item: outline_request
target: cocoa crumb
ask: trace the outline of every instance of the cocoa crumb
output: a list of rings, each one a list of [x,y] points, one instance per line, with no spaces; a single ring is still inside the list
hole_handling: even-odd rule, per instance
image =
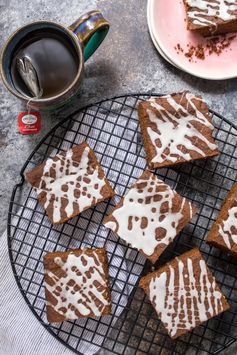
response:
[[[211,55],[214,53],[219,56],[223,51],[227,52],[227,48],[230,46],[231,42],[235,39],[236,35],[232,35],[228,36],[226,35],[222,35],[224,36],[218,36],[210,37],[206,39],[205,43],[199,43],[195,46],[194,46],[189,43],[187,44],[186,49],[182,48],[179,42],[176,46],[175,49],[178,54],[183,53],[188,59],[191,63],[195,58],[197,58],[201,60],[205,60],[205,59],[207,55]],[[230,51],[233,48],[229,48]]]

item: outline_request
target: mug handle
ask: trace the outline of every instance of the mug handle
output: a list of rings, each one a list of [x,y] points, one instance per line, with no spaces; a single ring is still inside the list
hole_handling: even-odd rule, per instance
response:
[[[79,18],[68,27],[78,38],[80,42],[83,46],[84,52],[84,62],[92,55],[102,42],[106,36],[108,32],[110,26],[108,21],[104,18],[101,12],[97,10],[93,10],[85,14]]]

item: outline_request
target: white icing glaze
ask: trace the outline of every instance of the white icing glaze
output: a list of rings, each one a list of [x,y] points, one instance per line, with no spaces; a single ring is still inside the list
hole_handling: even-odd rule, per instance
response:
[[[124,197],[123,204],[120,208],[113,210],[112,215],[116,222],[110,221],[103,224],[112,230],[133,247],[143,251],[146,255],[150,256],[154,253],[156,246],[163,244],[167,245],[172,242],[177,234],[177,227],[183,216],[182,211],[186,200],[182,197],[182,204],[179,212],[175,213],[172,212],[172,200],[177,193],[162,181],[158,179],[152,174],[148,180],[140,178],[137,182],[138,185],[144,183],[146,186],[140,190],[136,186],[131,188]],[[156,228],[162,228],[166,231],[166,235],[158,241],[156,238]],[[168,204],[168,212],[162,214],[161,207],[164,203]],[[146,218],[147,224],[146,228],[142,229],[141,224],[142,218]],[[192,217],[192,206],[188,201],[189,211]],[[155,195],[160,195],[160,200],[158,201],[153,199]],[[150,198],[150,203],[146,205],[145,200]],[[157,187],[164,191],[155,192]],[[166,217],[161,221],[159,221],[160,216]]]
[[[203,322],[214,316],[223,310],[222,301],[222,293],[217,289],[215,280],[214,278],[210,279],[208,275],[206,264],[202,259],[198,263],[200,274],[198,275],[196,270],[193,269],[193,260],[189,257],[185,263],[181,259],[177,259],[177,267],[176,271],[170,265],[168,271],[164,271],[159,277],[154,276],[151,280],[149,286],[149,296],[151,301],[154,305],[157,312],[161,320],[167,329],[171,337],[175,336],[179,329],[183,330],[184,329],[189,330],[193,328],[197,325],[197,322]]]
[[[154,163],[161,163],[165,160],[175,163],[181,158],[187,161],[193,160],[190,154],[190,151],[196,151],[201,157],[205,157],[207,155],[196,145],[189,138],[199,138],[209,149],[213,151],[217,148],[216,144],[211,143],[202,133],[202,132],[196,129],[193,123],[194,121],[200,123],[206,127],[213,129],[212,125],[208,120],[196,107],[192,100],[194,98],[199,99],[190,93],[184,93],[188,103],[195,111],[195,115],[190,114],[186,108],[174,100],[172,96],[167,96],[165,97],[168,102],[175,110],[175,112],[183,112],[184,114],[180,119],[170,113],[162,106],[157,103],[154,99],[150,100],[151,106],[158,110],[162,118],[162,120],[156,116],[156,114],[150,110],[148,110],[149,120],[157,126],[155,131],[151,127],[147,127],[147,132],[155,149],[156,154],[151,161]],[[188,151],[184,154],[179,148],[182,144]],[[164,154],[166,148],[169,148],[169,154]],[[158,140],[159,145],[156,144]]]
[[[91,206],[92,202],[102,198],[101,189],[105,184],[105,180],[99,178],[98,168],[91,171],[89,164],[89,156],[90,147],[85,147],[81,159],[80,163],[73,161],[73,150],[71,149],[66,152],[66,156],[59,154],[54,158],[47,159],[39,186],[36,189],[38,195],[44,191],[46,194],[46,200],[44,204],[44,208],[47,209],[52,200],[52,196],[55,196],[53,203],[53,222],[55,223],[60,222],[61,218],[62,204],[62,200],[68,200],[64,211],[68,217],[73,216],[74,204],[77,204],[80,212],[86,208]],[[53,169],[55,173],[55,179],[50,177],[50,173]],[[75,197],[75,190],[77,190],[81,193],[79,197]],[[62,186],[66,186],[67,190],[66,192],[62,190]],[[85,178],[91,179],[89,183],[84,181]],[[99,185],[97,189],[95,189],[95,184]],[[76,186],[80,183],[80,187]]]
[[[216,0],[212,2],[209,0],[186,0],[186,3],[193,8],[188,11],[188,17],[192,19],[192,21],[195,25],[204,26],[216,25],[216,21],[211,20],[210,17],[214,17],[219,19],[223,21],[231,21],[237,17],[232,12],[237,10],[237,0]]]
[[[78,317],[75,312],[76,309],[84,316],[89,315],[92,311],[95,316],[100,316],[105,306],[109,305],[109,303],[104,296],[104,292],[107,287],[103,267],[96,253],[93,253],[93,256],[89,256],[85,251],[79,257],[73,254],[69,254],[65,263],[63,261],[60,257],[56,257],[54,261],[65,273],[65,277],[58,277],[53,273],[47,269],[45,270],[47,274],[51,279],[52,284],[45,283],[46,288],[53,296],[57,300],[57,304],[53,305],[48,302],[47,304],[52,306],[58,313],[64,315],[68,319],[77,319]],[[75,291],[74,288],[76,285],[79,289]],[[94,284],[95,280],[97,283],[97,288]],[[73,279],[74,283],[70,285],[70,283]],[[95,300],[96,299],[99,306],[96,305]],[[66,312],[63,312],[62,309],[66,309]],[[98,288],[98,282],[100,286]]]
[[[219,234],[223,239],[227,247],[227,248],[232,249],[232,245],[233,243],[237,245],[237,234],[232,232],[231,230],[234,226],[237,231],[237,206],[234,207],[230,208],[228,211],[228,216],[226,220],[223,220],[221,224],[219,224]]]

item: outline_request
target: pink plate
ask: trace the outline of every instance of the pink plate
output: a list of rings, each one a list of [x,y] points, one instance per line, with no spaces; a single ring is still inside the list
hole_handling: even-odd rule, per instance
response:
[[[218,56],[217,54],[206,55],[206,58],[203,60],[193,57],[191,63],[188,58],[182,53],[177,54],[176,46],[179,43],[182,48],[187,52],[187,44],[196,46],[198,43],[202,43],[206,40],[199,35],[192,33],[186,29],[185,12],[182,0],[148,0],[148,22],[153,41],[161,55],[176,66],[189,73],[198,77],[214,80],[219,80],[237,77],[237,36],[232,41],[229,47]]]

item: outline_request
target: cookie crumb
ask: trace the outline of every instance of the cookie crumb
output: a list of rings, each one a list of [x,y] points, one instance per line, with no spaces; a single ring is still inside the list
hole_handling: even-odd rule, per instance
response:
[[[220,36],[216,36],[207,38],[205,43],[199,43],[195,46],[190,43],[186,44],[186,48],[182,48],[179,42],[175,47],[177,54],[184,53],[184,55],[188,58],[189,62],[193,62],[195,58],[202,60],[206,60],[205,59],[208,55],[212,55],[214,53],[219,56],[223,51],[227,52],[227,48],[231,51],[233,49],[229,47],[234,39],[235,39],[236,35],[224,35]]]

